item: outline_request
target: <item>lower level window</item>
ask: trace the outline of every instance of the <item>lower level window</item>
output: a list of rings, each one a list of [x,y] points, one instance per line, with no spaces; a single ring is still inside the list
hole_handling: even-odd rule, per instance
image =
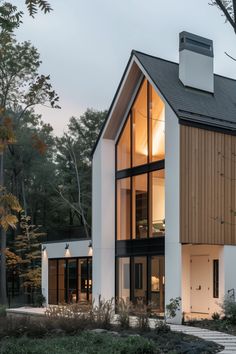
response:
[[[116,278],[117,290],[116,296],[123,299],[125,301],[130,300],[135,304],[142,301],[145,304],[150,304],[153,309],[157,312],[164,312],[165,277],[164,260],[164,256],[138,256],[136,257],[121,257],[117,258]]]
[[[219,261],[220,260],[217,259],[213,260],[213,298],[219,298]]]
[[[49,304],[69,303],[73,303],[83,301],[91,301],[92,295],[92,258],[68,258],[66,259],[49,259],[48,273],[49,293]]]

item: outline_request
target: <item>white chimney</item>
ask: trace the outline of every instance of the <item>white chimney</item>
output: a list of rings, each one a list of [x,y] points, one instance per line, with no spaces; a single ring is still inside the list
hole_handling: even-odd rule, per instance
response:
[[[179,78],[184,86],[193,88],[213,93],[214,91],[214,86],[213,51],[213,41],[190,33],[184,31],[179,34],[180,43],[179,41]]]

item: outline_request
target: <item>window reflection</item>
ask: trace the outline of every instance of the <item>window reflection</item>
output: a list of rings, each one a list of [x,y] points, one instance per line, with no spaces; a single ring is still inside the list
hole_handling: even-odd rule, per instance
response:
[[[153,308],[158,310],[161,312],[165,311],[164,310],[164,294],[165,278],[164,261],[164,257],[152,256],[151,259],[151,303]]]
[[[144,305],[147,301],[147,257],[134,257],[134,278],[133,276],[134,282],[134,302],[144,303]]]
[[[130,128],[131,130],[130,123],[130,115],[126,123],[123,131],[119,140],[119,142],[117,146],[117,169],[119,170],[126,169],[131,167],[131,143],[130,134],[131,136]]]
[[[156,92],[150,84],[149,88],[150,96],[149,110],[150,114],[150,126],[149,124],[150,130],[150,161],[155,161],[164,159],[165,153],[165,108],[164,103]]]
[[[148,193],[147,178],[147,174],[144,174],[133,177],[133,210],[132,214],[133,218],[132,217],[133,227],[133,238],[142,239],[142,238],[146,238],[148,233],[148,218],[147,220],[148,212]]]
[[[131,222],[131,187],[130,178],[126,178],[117,181],[117,239],[119,240],[123,240],[130,239],[131,231],[130,232]]]
[[[121,298],[125,301],[130,300],[137,304],[151,304],[151,309],[158,313],[164,313],[165,281],[165,267],[164,256],[136,256],[134,257],[121,257],[117,258],[117,271],[116,275],[117,283],[117,297]]]
[[[92,293],[92,260],[89,258],[77,259],[79,258],[70,258],[68,259],[49,259],[49,266],[48,268],[49,272],[48,276],[49,286],[49,304],[53,304],[74,303],[78,301],[92,301],[91,291]]]
[[[150,174],[151,181],[150,186],[150,205],[151,211],[150,215],[151,220],[150,225],[150,237],[164,236],[165,232],[165,170],[158,170]]]
[[[148,163],[148,146],[147,123],[147,81],[145,80],[141,88],[137,98],[133,106],[132,110],[133,128],[132,132],[133,136],[133,166],[136,166]]]
[[[117,266],[118,274],[118,297],[124,299],[122,300],[126,301],[130,299],[130,258],[126,257],[122,257],[124,258],[118,258],[118,268]]]

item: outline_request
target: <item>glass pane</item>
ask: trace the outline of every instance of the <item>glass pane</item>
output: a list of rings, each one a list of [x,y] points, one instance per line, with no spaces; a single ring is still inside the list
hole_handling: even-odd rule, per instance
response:
[[[134,295],[134,302],[137,303],[137,302],[146,304],[147,298],[147,258],[145,257],[134,257],[134,273],[133,277]]]
[[[87,259],[80,259],[79,262],[79,269],[78,273],[79,281],[79,301],[87,301],[87,297],[88,281],[88,276],[87,263]]]
[[[126,169],[131,167],[131,153],[130,155],[131,149],[131,143],[130,134],[131,136],[130,127],[130,117],[129,117],[122,134],[119,140],[117,147],[117,169],[119,170]]]
[[[130,298],[130,258],[126,257],[128,258],[118,258],[117,262],[118,262],[117,270],[118,272],[117,277],[118,275],[118,291],[117,296],[125,301],[129,300]]]
[[[131,223],[130,219],[131,209],[131,193],[130,178],[124,178],[126,179],[121,179],[117,181],[117,239],[119,240],[123,240],[130,239],[130,227]]]
[[[165,170],[160,170],[151,173],[150,192],[150,202],[149,200],[150,208],[150,236],[152,237],[165,236]]]
[[[154,161],[161,160],[165,158],[165,107],[164,103],[151,85],[149,85],[150,89],[150,125],[149,123],[150,131],[150,139],[149,137],[150,143],[150,161]]]
[[[68,284],[68,302],[71,303],[75,303],[77,300],[77,278],[76,274],[77,270],[77,264],[76,259],[69,259],[68,262],[68,276],[67,280]]]
[[[148,228],[147,215],[148,194],[147,189],[148,191],[147,184],[147,174],[142,174],[144,175],[140,175],[133,177],[133,210],[132,214],[133,218],[132,220],[133,224],[133,238],[141,239],[147,237]]]
[[[57,260],[49,260],[48,269],[48,279],[49,285],[48,283],[49,295],[49,304],[57,304]]]
[[[65,295],[65,285],[66,287],[65,280],[66,262],[65,260],[59,260],[58,263],[58,302],[62,304],[63,302],[64,304],[66,300]]]
[[[163,312],[164,310],[164,292],[165,280],[164,261],[164,257],[160,257],[154,256],[152,257],[151,258],[151,300],[152,308],[158,310],[156,311]]]
[[[141,88],[137,98],[134,104],[132,109],[133,121],[133,166],[137,166],[139,165],[146,164],[148,161],[147,157],[148,157],[147,129],[147,81],[145,80]]]
[[[88,279],[89,295],[89,300],[91,303],[92,299],[92,259],[88,259]]]

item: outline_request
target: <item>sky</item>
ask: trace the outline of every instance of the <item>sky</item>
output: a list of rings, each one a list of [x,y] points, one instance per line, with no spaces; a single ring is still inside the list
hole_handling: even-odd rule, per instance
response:
[[[236,63],[225,55],[225,51],[236,58],[236,37],[229,23],[225,23],[225,19],[217,8],[209,5],[210,0],[171,0],[167,1],[153,0],[48,0],[53,8],[53,12],[47,15],[39,14],[33,19],[26,15],[21,26],[17,31],[16,36],[19,41],[30,40],[39,51],[43,62],[40,69],[41,74],[50,74],[52,85],[60,97],[61,110],[53,109],[37,106],[36,112],[41,113],[44,121],[52,125],[56,135],[61,135],[66,129],[70,116],[79,117],[88,107],[100,110],[108,109],[120,80],[132,49],[137,50],[166,59],[178,62],[178,33],[184,30],[214,40],[214,71],[218,74],[231,77],[236,79]],[[13,0],[14,4],[26,11],[23,0]]]

